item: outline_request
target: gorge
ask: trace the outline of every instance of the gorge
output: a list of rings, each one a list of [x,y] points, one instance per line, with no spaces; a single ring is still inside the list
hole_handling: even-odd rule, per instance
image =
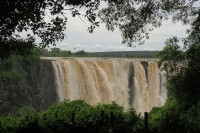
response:
[[[152,108],[164,105],[167,98],[167,91],[165,86],[166,80],[166,73],[159,68],[156,60],[138,59],[112,58],[72,58],[50,57],[41,57],[40,68],[40,87],[43,92],[43,105],[47,106],[53,103],[62,101],[65,99],[73,100],[82,99],[91,105],[95,105],[99,103],[110,103],[114,101],[126,109],[131,108],[135,108],[137,113],[149,112]]]

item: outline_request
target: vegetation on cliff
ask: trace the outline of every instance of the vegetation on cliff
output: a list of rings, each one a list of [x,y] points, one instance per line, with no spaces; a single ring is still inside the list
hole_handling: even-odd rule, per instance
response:
[[[163,51],[160,52],[159,56],[162,63],[166,70],[168,70],[168,81],[167,85],[168,93],[168,99],[164,107],[154,108],[150,113],[150,118],[149,120],[151,125],[150,127],[153,131],[165,133],[174,132],[187,132],[198,133],[200,130],[200,111],[199,113],[200,105],[200,65],[200,42],[195,42],[182,49],[178,44],[178,39],[175,37],[166,41],[166,46]]]
[[[0,108],[0,114],[13,113],[17,112],[17,110],[23,107],[25,108],[36,109],[38,108],[39,98],[40,97],[39,90],[36,85],[37,85],[37,72],[39,68],[39,58],[40,60],[39,54],[37,49],[33,49],[31,54],[28,55],[23,57],[21,56],[13,55],[11,56],[7,59],[1,61],[0,64]]]

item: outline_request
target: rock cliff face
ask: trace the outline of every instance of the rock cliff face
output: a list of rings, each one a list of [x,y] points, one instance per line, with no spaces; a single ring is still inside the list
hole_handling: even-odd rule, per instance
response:
[[[40,64],[40,68],[38,78],[39,82],[38,80],[39,86],[38,84],[39,89],[41,92],[40,91],[41,97],[41,108],[45,108],[54,103],[58,102],[59,100],[56,90],[55,78],[56,78],[54,74],[54,70],[52,64],[52,62],[48,60],[41,60]]]
[[[40,68],[40,79],[41,83],[40,85],[42,92],[43,96],[42,105],[47,106],[56,102],[63,101],[64,99],[68,99],[72,100],[81,99],[85,100],[88,104],[94,105],[100,103],[110,103],[113,101],[127,108],[134,107],[138,113],[149,112],[152,108],[152,107],[164,105],[167,97],[167,92],[165,86],[166,79],[164,71],[160,71],[156,61],[150,60],[123,59],[110,58],[106,59],[100,58],[48,58],[43,57],[41,60]]]

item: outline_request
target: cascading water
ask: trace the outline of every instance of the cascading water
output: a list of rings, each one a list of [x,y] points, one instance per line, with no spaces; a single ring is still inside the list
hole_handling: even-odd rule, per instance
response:
[[[164,71],[160,71],[156,61],[141,60],[131,59],[120,59],[112,58],[108,59],[98,58],[42,58],[42,60],[47,60],[51,61],[53,68],[55,78],[54,85],[56,86],[57,98],[58,101],[62,101],[65,99],[75,100],[78,99],[82,99],[91,105],[95,105],[99,103],[110,103],[114,101],[120,105],[124,106],[125,108],[129,108],[134,107],[137,113],[141,113],[151,111],[152,107],[165,105],[164,104],[167,98],[167,94],[166,90],[165,85],[166,80]]]

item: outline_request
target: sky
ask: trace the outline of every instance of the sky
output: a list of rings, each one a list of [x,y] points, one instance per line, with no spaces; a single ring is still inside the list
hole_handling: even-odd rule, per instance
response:
[[[187,37],[186,30],[187,29],[189,29],[190,25],[183,25],[181,22],[177,23],[172,23],[171,19],[164,21],[161,27],[153,30],[150,34],[150,38],[142,45],[136,45],[136,47],[129,47],[125,44],[122,44],[122,40],[121,33],[117,28],[113,32],[106,29],[105,24],[100,24],[100,27],[97,27],[92,34],[87,31],[89,24],[85,18],[83,16],[81,19],[78,17],[71,17],[71,14],[68,15],[67,30],[63,33],[65,33],[67,37],[61,42],[57,42],[56,48],[60,48],[63,50],[69,50],[73,52],[77,52],[78,51],[83,50],[87,52],[95,52],[116,51],[136,51],[143,50],[147,51],[158,50],[162,50],[165,45],[164,44],[165,40],[174,36],[176,36],[179,38],[183,38]],[[200,3],[199,1],[194,4],[199,7]]]
[[[165,21],[161,27],[156,29],[150,33],[150,38],[142,45],[137,45],[135,49],[135,47],[129,47],[125,44],[122,44],[122,41],[121,32],[117,29],[112,32],[107,30],[104,24],[101,24],[100,27],[96,28],[92,34],[87,31],[88,25],[84,23],[83,23],[81,19],[77,17],[75,18],[71,18],[69,17],[67,25],[67,29],[65,33],[67,37],[61,42],[58,42],[56,47],[61,49],[64,50],[70,50],[73,52],[80,51],[78,50],[83,50],[87,52],[94,52],[115,51],[133,51],[144,50],[148,51],[157,50],[162,50],[165,45],[164,44],[165,40],[174,36],[176,36],[180,38],[183,38],[187,36],[186,31],[189,27],[188,25],[183,25],[180,23],[173,24],[171,20]]]

